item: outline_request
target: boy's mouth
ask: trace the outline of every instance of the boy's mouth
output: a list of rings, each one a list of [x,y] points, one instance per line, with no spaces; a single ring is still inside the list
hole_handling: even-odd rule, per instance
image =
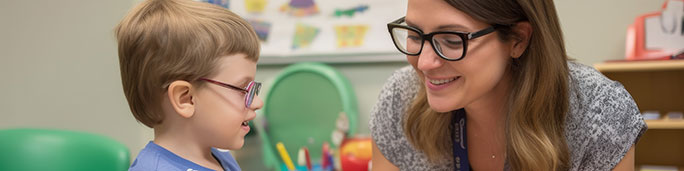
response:
[[[248,126],[248,122],[250,121],[244,121],[240,124],[243,126]]]

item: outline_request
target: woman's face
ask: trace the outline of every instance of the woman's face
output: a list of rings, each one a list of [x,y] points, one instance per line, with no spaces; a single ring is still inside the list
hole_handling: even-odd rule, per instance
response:
[[[423,43],[422,52],[416,56],[407,56],[408,61],[416,70],[418,74],[424,81],[429,104],[434,111],[441,112],[448,112],[493,99],[501,98],[501,89],[505,89],[506,81],[501,81],[507,77],[507,67],[511,59],[510,55],[512,44],[499,40],[498,31],[467,41],[467,53],[461,61],[448,61],[441,58],[435,53],[431,44],[427,42]],[[406,21],[408,25],[422,30],[426,34],[438,31],[448,31],[475,32],[491,26],[477,20],[451,6],[443,0],[409,0]]]

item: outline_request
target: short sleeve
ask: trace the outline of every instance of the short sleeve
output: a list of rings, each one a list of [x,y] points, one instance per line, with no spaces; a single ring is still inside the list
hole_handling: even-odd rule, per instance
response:
[[[409,65],[396,71],[392,74],[383,87],[381,91],[375,106],[372,108],[369,122],[372,138],[377,145],[382,154],[391,162],[398,166],[403,163],[401,158],[407,153],[406,149],[410,149],[403,133],[402,122],[405,111],[419,87],[415,80],[417,79],[412,68]]]
[[[575,83],[570,90],[575,92],[570,94],[571,97],[570,104],[571,111],[566,121],[568,141],[572,157],[572,166],[578,170],[610,170],[618,164],[626,154],[630,148],[636,144],[641,136],[646,131],[647,127],[634,100],[627,90],[618,82],[610,80],[597,71],[590,67],[577,64],[571,64],[571,74],[573,77],[571,81]]]

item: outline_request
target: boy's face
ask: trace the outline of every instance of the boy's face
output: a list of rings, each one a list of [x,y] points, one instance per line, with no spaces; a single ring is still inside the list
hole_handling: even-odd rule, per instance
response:
[[[245,107],[245,93],[235,89],[231,89],[214,84],[205,83],[205,86],[197,90],[197,95],[193,99],[196,106],[195,114],[197,118],[193,122],[195,127],[197,138],[205,144],[214,147],[226,149],[240,149],[244,143],[244,137],[250,130],[249,126],[242,124],[255,118],[255,110],[259,109],[263,106],[263,102],[257,95],[249,107]],[[245,54],[235,54],[222,57],[218,62],[216,74],[207,78],[213,80],[228,84],[245,89],[250,82],[254,80],[256,69],[256,63],[245,58]]]

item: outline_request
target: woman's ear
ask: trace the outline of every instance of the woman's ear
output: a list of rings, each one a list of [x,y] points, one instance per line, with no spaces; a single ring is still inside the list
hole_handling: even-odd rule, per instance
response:
[[[170,102],[173,108],[177,114],[184,118],[189,118],[193,116],[195,112],[195,108],[193,98],[194,93],[192,86],[189,82],[180,80],[176,80],[171,83],[168,87],[167,93]]]
[[[514,58],[518,58],[524,53],[528,46],[530,41],[531,36],[534,30],[533,29],[531,25],[528,21],[524,21],[516,23],[513,27],[512,26],[514,36],[512,41],[513,41],[510,53],[511,53],[510,56]]]

